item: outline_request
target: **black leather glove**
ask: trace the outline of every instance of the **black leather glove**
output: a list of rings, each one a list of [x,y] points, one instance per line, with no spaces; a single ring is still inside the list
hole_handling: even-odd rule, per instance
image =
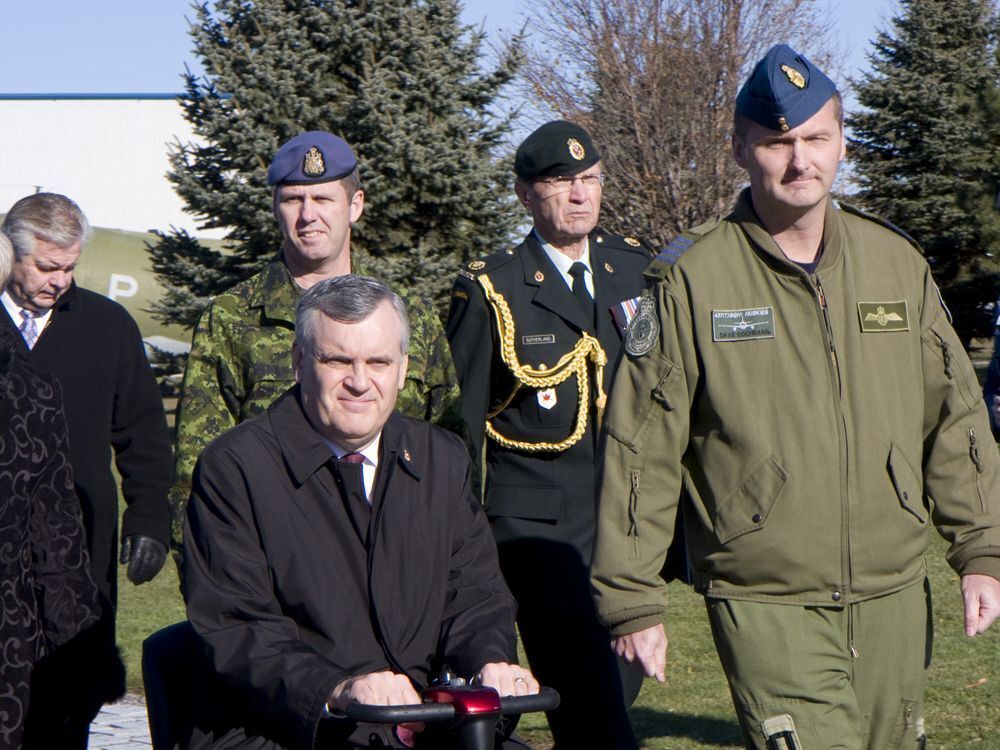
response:
[[[120,563],[129,565],[126,572],[129,580],[134,584],[140,584],[150,581],[158,573],[165,563],[167,552],[167,547],[155,539],[141,535],[130,535],[123,540],[121,548]]]

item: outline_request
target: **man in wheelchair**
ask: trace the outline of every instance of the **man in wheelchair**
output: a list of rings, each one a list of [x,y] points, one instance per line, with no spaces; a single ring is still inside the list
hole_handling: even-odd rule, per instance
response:
[[[393,705],[420,703],[418,691],[446,664],[457,674],[512,696],[538,692],[536,679],[515,663],[514,602],[501,575],[487,520],[471,491],[469,454],[461,439],[430,424],[394,413],[395,398],[407,378],[408,319],[400,299],[384,284],[364,276],[345,275],[315,284],[302,298],[297,309],[293,360],[297,383],[260,416],[234,427],[207,447],[196,467],[185,532],[184,580],[188,616],[216,676],[195,686],[202,695],[191,748],[237,748],[448,747],[447,741],[418,725],[394,727],[356,723],[337,716],[352,702]]]

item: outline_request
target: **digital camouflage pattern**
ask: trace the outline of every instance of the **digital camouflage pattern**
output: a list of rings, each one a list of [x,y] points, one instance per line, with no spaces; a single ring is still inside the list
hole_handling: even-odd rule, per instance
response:
[[[292,362],[295,308],[302,293],[280,259],[268,264],[261,272],[215,298],[202,315],[195,330],[177,413],[175,475],[170,495],[175,549],[180,550],[185,507],[190,493],[193,470],[201,451],[216,437],[241,422],[261,413],[280,395],[295,383]],[[394,289],[408,308],[411,330],[407,381],[397,400],[397,410],[408,416],[428,420],[453,431],[463,434],[457,379],[444,331],[432,304],[404,289]],[[354,262],[353,272],[367,275],[367,269]]]

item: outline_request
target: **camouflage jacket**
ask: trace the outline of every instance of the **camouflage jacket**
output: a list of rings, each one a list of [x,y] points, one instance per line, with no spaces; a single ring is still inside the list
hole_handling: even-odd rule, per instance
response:
[[[191,477],[199,454],[214,439],[238,423],[261,413],[280,395],[295,383],[292,362],[295,308],[302,293],[280,259],[269,263],[262,271],[215,298],[202,315],[195,329],[177,412],[175,474],[170,496],[174,545],[180,545],[185,507],[191,489]],[[409,291],[395,288],[408,309],[411,328],[407,382],[397,399],[397,410],[409,416],[430,421],[462,433],[457,377],[442,326],[433,306]],[[368,270],[355,262],[353,272],[365,275]]]

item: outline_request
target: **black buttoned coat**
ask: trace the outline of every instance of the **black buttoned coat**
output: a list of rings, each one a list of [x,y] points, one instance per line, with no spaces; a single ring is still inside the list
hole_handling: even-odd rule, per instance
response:
[[[620,737],[604,739],[596,727],[627,723],[623,710],[610,717],[622,695],[599,699],[618,678],[605,635],[596,620],[590,596],[589,571],[595,521],[596,409],[593,382],[590,391],[590,420],[582,440],[562,452],[537,452],[503,447],[483,434],[487,413],[501,405],[514,390],[515,380],[501,358],[496,324],[478,277],[485,274],[507,303],[515,324],[514,346],[521,364],[551,367],[577,344],[584,330],[597,337],[607,356],[602,385],[607,391],[623,335],[610,310],[620,302],[640,296],[650,253],[636,242],[596,230],[588,238],[595,293],[596,320],[590,321],[532,232],[518,247],[469,263],[454,285],[446,329],[461,384],[463,410],[476,455],[485,455],[484,500],[499,550],[501,565],[519,605],[518,623],[533,671],[563,695],[562,706],[550,721],[558,742],[571,746],[628,747]],[[573,376],[548,393],[523,386],[491,423],[505,437],[528,442],[560,442],[573,432],[579,404],[577,377]]]

